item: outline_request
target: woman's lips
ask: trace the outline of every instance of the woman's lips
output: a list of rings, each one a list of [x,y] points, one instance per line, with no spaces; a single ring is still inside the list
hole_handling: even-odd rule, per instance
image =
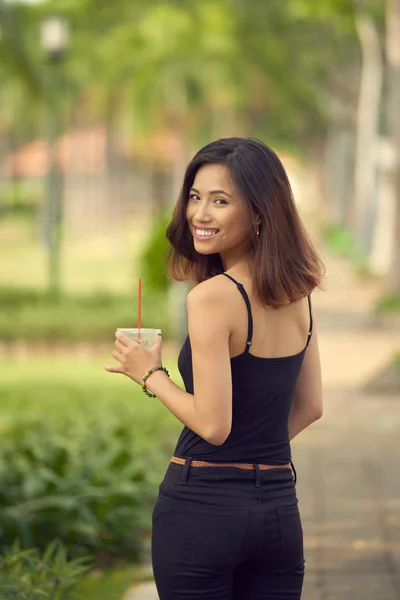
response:
[[[197,233],[196,228],[194,228],[194,236],[197,240],[201,241],[205,241],[209,240],[214,239],[217,234],[218,234],[219,230],[211,230],[215,232],[211,235],[210,234],[206,235],[201,235]],[[205,230],[203,231],[207,231],[209,230]]]

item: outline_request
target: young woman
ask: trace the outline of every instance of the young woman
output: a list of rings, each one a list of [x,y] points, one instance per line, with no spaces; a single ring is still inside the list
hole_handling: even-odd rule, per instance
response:
[[[105,369],[125,374],[143,385],[147,394],[154,393],[185,426],[162,481],[153,515],[152,559],[156,584],[161,600],[205,598],[211,600],[298,600],[301,596],[304,572],[303,534],[295,486],[296,476],[291,458],[290,440],[322,415],[321,373],[316,331],[309,294],[320,285],[324,269],[298,217],[286,172],[274,151],[255,139],[227,138],[211,143],[198,152],[186,169],[182,191],[166,234],[171,243],[170,266],[173,278],[192,281],[196,284],[187,297],[189,334],[177,360],[187,392],[174,384],[162,368],[160,339],[148,350],[118,334],[113,355],[122,365]]]

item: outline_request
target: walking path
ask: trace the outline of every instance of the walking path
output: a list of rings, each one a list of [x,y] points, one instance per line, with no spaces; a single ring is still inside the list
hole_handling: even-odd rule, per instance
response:
[[[391,396],[367,396],[360,387],[384,366],[395,351],[400,351],[400,332],[375,327],[370,317],[370,308],[380,291],[375,283],[361,283],[355,280],[352,270],[344,261],[329,258],[326,291],[312,294],[318,331],[324,382],[324,417],[292,441],[292,454],[298,477],[297,489],[303,524],[306,559],[306,573],[303,596],[304,600],[400,600],[400,392]],[[156,600],[157,596],[153,582],[127,591],[124,600]]]

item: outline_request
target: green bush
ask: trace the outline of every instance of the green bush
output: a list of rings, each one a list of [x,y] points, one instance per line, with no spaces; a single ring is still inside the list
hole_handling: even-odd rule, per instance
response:
[[[385,295],[379,298],[375,306],[375,310],[377,314],[400,314],[400,295],[395,295]]]
[[[37,600],[41,599],[58,600],[73,600],[71,593],[79,582],[86,576],[92,560],[88,557],[72,560],[68,559],[65,547],[59,541],[54,540],[47,547],[42,556],[37,549],[21,551],[18,541],[0,557],[0,599]]]
[[[115,328],[120,327],[135,327],[137,323],[137,300],[136,296],[115,296],[101,291],[89,296],[79,296],[65,295],[58,299],[50,297],[45,291],[0,288],[0,339],[7,341],[22,340],[30,342],[79,342],[92,342],[113,341]],[[142,327],[157,327],[162,329],[164,339],[170,335],[170,321],[165,310],[165,297],[161,294],[152,293],[147,294],[145,289],[143,298]]]
[[[144,290],[149,290],[153,293],[167,293],[170,283],[167,276],[166,261],[167,254],[170,244],[166,237],[166,230],[171,218],[171,209],[165,209],[155,218],[150,231],[148,240],[140,259],[140,270],[143,281]]]
[[[365,251],[361,248],[354,234],[346,228],[330,224],[325,224],[322,229],[322,233],[324,241],[330,251],[339,256],[349,259],[354,265],[360,274],[367,274],[369,270],[368,263],[368,256]]]
[[[25,548],[34,547],[43,548],[54,538],[62,539],[73,558],[90,554],[110,560],[117,557],[135,561],[141,558],[144,540],[151,526],[151,509],[180,425],[159,401],[151,402],[133,382],[111,375],[110,384],[88,377],[84,381],[72,363],[70,379],[53,380],[49,364],[49,379],[25,377],[18,382],[4,380],[0,385],[0,546],[7,546],[18,537]]]

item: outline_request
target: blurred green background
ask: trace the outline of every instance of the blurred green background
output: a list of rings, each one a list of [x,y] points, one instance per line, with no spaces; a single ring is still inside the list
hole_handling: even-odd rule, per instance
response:
[[[33,547],[42,553],[53,539],[62,540],[68,560],[92,555],[91,574],[76,588],[83,598],[120,598],[129,581],[147,577],[140,565],[148,563],[151,508],[180,426],[161,404],[144,397],[137,385],[104,372],[102,364],[110,359],[115,327],[137,326],[137,276],[143,277],[143,326],[163,329],[165,362],[175,382],[182,386],[175,359],[185,333],[185,299],[188,285],[169,282],[165,271],[166,229],[187,162],[201,145],[223,136],[256,136],[276,149],[289,173],[299,211],[323,255],[339,257],[352,267],[356,278],[375,284],[373,318],[392,318],[397,328],[400,309],[400,118],[400,74],[397,47],[400,29],[399,0],[267,0],[63,0],[24,2],[0,0],[0,548],[4,553],[17,539],[21,546],[2,566],[5,583],[18,587],[21,599],[35,587],[51,598],[61,597],[48,592],[61,559],[40,576],[20,551]],[[18,576],[11,565],[19,564]]]

